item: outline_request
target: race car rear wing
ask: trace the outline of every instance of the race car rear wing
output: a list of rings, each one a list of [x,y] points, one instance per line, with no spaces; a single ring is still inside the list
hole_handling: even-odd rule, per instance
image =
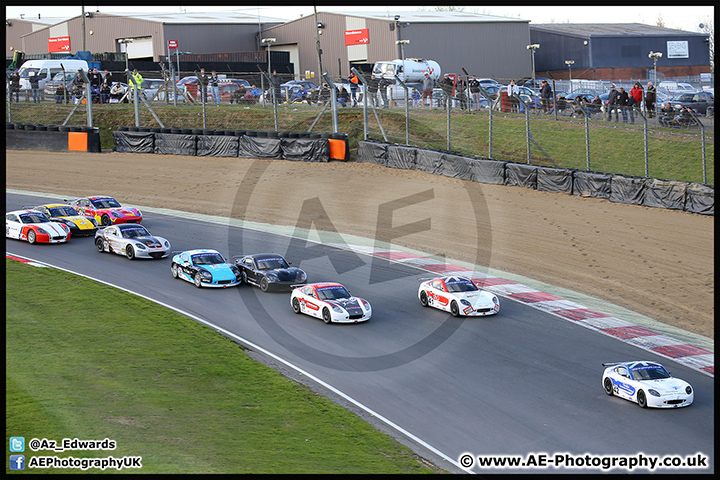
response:
[[[607,363],[602,363],[602,366],[606,367],[618,365],[622,364],[622,362],[605,362]]]

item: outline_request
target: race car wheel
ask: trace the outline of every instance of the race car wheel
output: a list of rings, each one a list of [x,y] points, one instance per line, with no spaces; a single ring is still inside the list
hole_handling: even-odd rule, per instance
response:
[[[171,266],[171,271],[173,278],[177,279],[179,276],[178,265],[175,263],[174,262]]]
[[[108,226],[112,225],[112,222],[109,216],[110,215],[104,214],[101,218],[101,224],[104,226]]]
[[[644,391],[640,390],[639,390],[637,394],[637,399],[638,405],[642,408],[646,408],[647,406],[647,400]]]
[[[135,254],[134,250],[132,246],[128,245],[126,248],[126,255],[128,259],[132,260],[135,258]]]
[[[194,283],[196,287],[200,288],[202,284],[201,276],[200,273],[196,273],[194,277]]]
[[[94,242],[99,253],[104,253],[105,249],[104,247],[104,243],[103,239],[99,238]]]
[[[333,323],[332,322],[332,318],[329,309],[325,308],[323,311],[322,317],[324,322],[327,324]]]
[[[605,379],[603,384],[606,395],[613,396],[613,386],[612,381],[609,377]]]
[[[260,287],[263,292],[267,292],[267,291],[269,287],[269,282],[266,277],[263,277],[260,282]]]
[[[421,304],[423,307],[427,307],[428,305],[428,298],[427,294],[423,289],[420,294],[420,300]]]
[[[299,300],[297,298],[293,298],[292,303],[292,308],[294,313],[299,314],[301,313],[301,309]]]
[[[36,243],[36,234],[34,230],[29,230],[27,234],[27,239],[28,243],[32,244]]]
[[[456,301],[452,301],[450,306],[450,310],[451,314],[455,317],[458,317],[460,312],[459,313],[459,308]]]

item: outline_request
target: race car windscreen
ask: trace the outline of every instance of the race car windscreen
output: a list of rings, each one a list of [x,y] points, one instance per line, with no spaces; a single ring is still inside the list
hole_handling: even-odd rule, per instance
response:
[[[652,380],[670,378],[670,374],[660,365],[649,365],[631,369],[631,374],[633,379],[638,381],[643,380]]]
[[[103,198],[99,199],[92,200],[92,204],[97,208],[118,208],[122,206],[113,198]]]
[[[281,257],[274,257],[270,258],[257,259],[257,263],[259,270],[265,270],[283,268],[288,268],[289,266],[285,260]]]
[[[209,254],[198,254],[192,256],[193,263],[196,265],[210,265],[221,264],[226,263],[224,259],[221,255],[217,254],[213,254],[207,253]]]
[[[40,213],[33,213],[31,214],[26,214],[20,216],[22,223],[26,224],[41,223],[51,222],[44,214]]]
[[[144,227],[140,226],[135,226],[131,228],[124,228],[122,231],[122,237],[130,239],[131,238],[150,236],[150,234]]]
[[[71,207],[54,207],[48,209],[52,217],[73,216],[77,216],[78,212]]]
[[[351,296],[345,288],[341,286],[333,286],[331,287],[325,287],[317,289],[318,298],[321,300],[335,300],[345,298],[350,298]]]
[[[459,280],[455,281],[446,282],[447,292],[461,292],[474,291],[478,290],[477,286],[472,282],[468,280]]]

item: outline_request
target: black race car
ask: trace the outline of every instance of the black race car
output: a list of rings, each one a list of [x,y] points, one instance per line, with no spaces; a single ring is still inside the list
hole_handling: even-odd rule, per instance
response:
[[[307,280],[307,274],[302,270],[295,267],[291,267],[280,254],[257,254],[237,256],[233,257],[237,266],[242,271],[244,282],[260,287],[262,291],[266,291],[272,287],[280,288],[284,287],[289,288],[294,285],[299,285],[304,284]]]

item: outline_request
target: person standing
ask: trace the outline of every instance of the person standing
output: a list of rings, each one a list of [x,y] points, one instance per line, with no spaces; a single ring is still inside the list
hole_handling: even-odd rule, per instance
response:
[[[647,112],[648,118],[652,118],[655,116],[656,102],[656,89],[652,82],[648,82],[647,89],[645,97],[645,105]]]
[[[441,83],[441,87],[443,94],[443,108],[448,109],[451,105],[452,99],[453,83],[448,74],[445,74],[443,79]]]
[[[425,106],[425,100],[429,98],[429,105],[428,103],[429,108],[433,108],[433,92],[434,82],[432,78],[430,78],[428,72],[425,72],[423,81],[422,104],[422,108],[426,107]]]
[[[213,101],[216,105],[220,105],[219,82],[219,78],[215,70],[212,70],[209,79],[209,85],[211,90]]]
[[[477,80],[476,75],[473,75],[471,80],[468,83],[469,88],[472,102],[475,106],[475,110],[480,110],[480,82]]]
[[[615,118],[616,122],[619,121],[618,116],[617,107],[618,109],[618,93],[615,88],[615,84],[612,84],[609,93],[608,91],[607,112],[606,121],[612,121],[612,116],[614,110],[615,113]]]
[[[463,79],[461,75],[456,76],[456,81],[455,88],[456,96],[460,102],[461,110],[466,110],[467,107],[466,83]]]
[[[620,87],[617,95],[616,100],[617,105],[621,112],[623,120],[623,123],[628,123],[627,114],[627,110],[630,103],[630,97],[628,93],[624,89],[624,87]]]
[[[131,75],[132,79],[129,86],[130,91],[133,95],[136,93],[140,94],[142,86],[143,78],[141,74],[139,73],[137,69],[134,69]]]
[[[100,94],[101,104],[105,104],[109,103],[109,99],[111,90],[110,86],[107,81],[103,81],[103,83],[101,86],[100,90]]]
[[[93,68],[88,75],[90,83],[91,89],[92,103],[100,103],[100,89],[102,82],[102,75],[98,72],[97,68]]]
[[[110,87],[112,87],[113,81],[113,76],[111,72],[106,68],[101,75],[102,75],[102,82],[106,82]]]
[[[508,99],[510,103],[511,107],[511,112],[517,113],[519,110],[519,97],[520,89],[515,83],[512,78],[507,88]]]
[[[378,107],[377,97],[377,93],[379,88],[379,82],[377,78],[372,74],[369,81],[367,86],[369,98],[373,107]]]
[[[39,80],[39,76],[34,73],[36,72],[29,72],[29,81],[31,88],[33,100],[34,103],[40,103]]]
[[[274,94],[274,98],[273,101],[279,104],[284,102],[281,96],[281,87],[282,81],[276,70],[273,70],[270,78]]]
[[[210,78],[206,73],[204,68],[201,68],[198,77],[198,86],[200,91],[198,92],[200,96],[202,103],[206,103],[207,99],[208,89]]]
[[[543,80],[541,83],[540,93],[542,105],[542,107],[547,114],[549,111],[550,100],[552,97],[552,90],[550,86],[546,80]]]
[[[380,93],[383,103],[383,108],[389,108],[389,102],[387,92],[387,88],[393,83],[384,77],[381,77],[378,83],[378,89]]]
[[[14,94],[17,103],[19,103],[20,81],[20,77],[16,69],[11,73],[10,77],[10,81],[11,101]]]
[[[352,106],[354,107],[357,106],[357,100],[359,85],[359,79],[355,73],[351,71],[351,76],[350,74],[349,79],[348,78],[351,89]]]
[[[72,83],[73,89],[73,98],[72,100],[75,104],[83,95],[85,87],[85,82],[82,75],[82,71],[83,70],[79,69]]]

